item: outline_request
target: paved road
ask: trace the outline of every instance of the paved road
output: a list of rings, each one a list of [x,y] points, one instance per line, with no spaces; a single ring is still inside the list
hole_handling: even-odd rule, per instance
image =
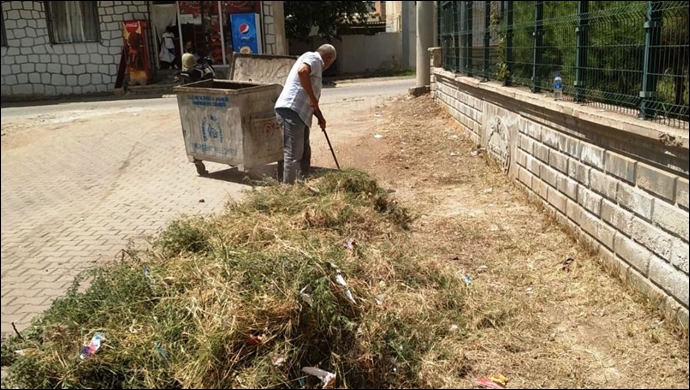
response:
[[[130,239],[140,242],[180,214],[205,213],[220,210],[229,196],[237,196],[244,187],[241,175],[221,165],[207,164],[208,171],[222,171],[212,179],[199,177],[185,156],[175,98],[68,103],[25,107],[7,107],[2,109],[2,166],[1,205],[2,333],[10,332],[12,321],[21,329],[38,313],[48,307],[54,298],[63,294],[77,272],[98,262],[112,259]],[[331,124],[356,132],[358,128],[347,123],[355,111],[369,108],[386,96],[403,93],[415,83],[411,80],[375,81],[348,84],[324,90],[322,104]],[[328,152],[322,146],[315,154]]]
[[[88,112],[92,112],[90,116],[94,116],[98,109],[120,110],[128,110],[132,112],[137,112],[143,110],[155,110],[167,108],[176,110],[176,99],[164,98],[155,98],[153,99],[127,100],[114,100],[87,102],[75,102],[35,106],[30,106],[12,103],[2,108],[1,115],[2,120],[18,118],[29,118],[41,114],[62,114],[73,111],[82,116]],[[414,78],[381,81],[376,79],[370,79],[340,84],[335,88],[324,88],[322,95],[322,104],[334,103],[345,100],[354,100],[379,96],[390,96],[406,92],[416,84]]]

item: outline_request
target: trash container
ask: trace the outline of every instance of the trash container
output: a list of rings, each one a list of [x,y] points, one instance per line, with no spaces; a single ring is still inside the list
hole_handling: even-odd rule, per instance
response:
[[[235,166],[242,171],[272,163],[278,162],[279,177],[281,176],[283,155],[281,130],[278,125],[274,109],[274,105],[282,90],[281,85],[215,79],[202,81],[175,87],[186,152],[190,162],[195,163],[198,174],[203,175],[208,174],[203,162],[208,161]]]

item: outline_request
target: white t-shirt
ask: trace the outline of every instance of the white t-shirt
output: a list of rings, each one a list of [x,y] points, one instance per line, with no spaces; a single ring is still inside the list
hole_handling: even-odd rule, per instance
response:
[[[168,49],[174,49],[175,47],[173,39],[174,39],[174,34],[166,31],[166,32],[162,34],[162,38],[164,39],[165,47]]]
[[[320,99],[322,84],[322,75],[324,62],[318,52],[307,52],[300,56],[291,69],[281,93],[275,105],[275,108],[289,108],[296,112],[305,124],[309,127],[311,127],[313,112],[308,95],[300,83],[298,72],[299,68],[303,63],[309,65],[311,69],[310,78],[314,94],[317,99]]]

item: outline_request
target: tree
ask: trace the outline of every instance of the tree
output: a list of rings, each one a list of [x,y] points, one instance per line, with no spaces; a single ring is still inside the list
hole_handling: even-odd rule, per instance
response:
[[[284,10],[286,17],[285,24],[286,36],[293,39],[306,40],[310,34],[312,27],[318,27],[319,34],[330,42],[332,38],[339,38],[337,34],[337,29],[338,25],[366,22],[369,10],[366,1],[284,1]]]

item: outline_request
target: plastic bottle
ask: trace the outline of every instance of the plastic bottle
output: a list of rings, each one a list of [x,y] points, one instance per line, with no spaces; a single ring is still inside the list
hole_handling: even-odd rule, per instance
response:
[[[553,83],[554,93],[554,99],[558,101],[558,100],[562,100],[563,94],[563,83],[562,81],[560,72],[556,72]]]
[[[80,359],[84,360],[83,359],[96,353],[96,352],[101,346],[101,342],[105,339],[105,335],[101,333],[96,333],[93,337],[88,345],[84,346],[80,355]]]

